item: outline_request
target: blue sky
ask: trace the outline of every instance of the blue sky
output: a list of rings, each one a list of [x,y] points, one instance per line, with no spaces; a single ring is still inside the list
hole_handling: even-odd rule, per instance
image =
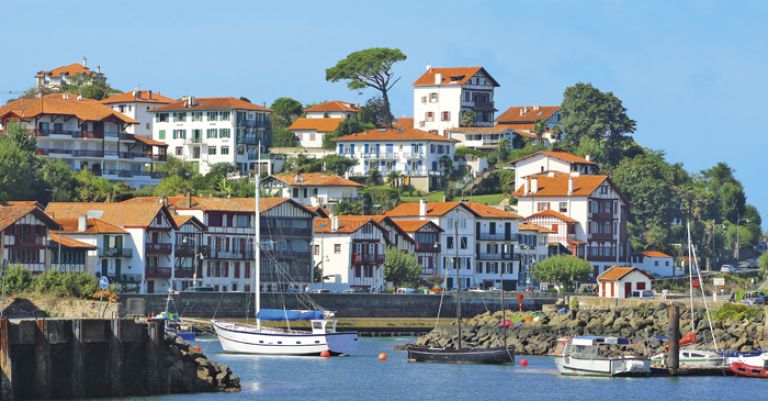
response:
[[[10,97],[8,92],[30,88],[36,71],[80,61],[86,55],[90,65],[100,65],[114,87],[127,90],[137,87],[151,89],[170,96],[245,96],[255,102],[267,102],[286,95],[306,103],[335,99],[363,102],[374,93],[349,91],[344,84],[324,81],[324,70],[353,50],[379,46],[400,48],[409,58],[394,68],[402,78],[391,94],[394,115],[412,115],[411,83],[423,72],[425,65],[442,66],[483,65],[501,84],[496,94],[497,109],[520,104],[559,104],[565,87],[580,81],[617,94],[637,123],[636,141],[647,147],[666,150],[669,161],[683,162],[689,170],[701,170],[723,160],[732,166],[747,189],[749,202],[757,205],[768,221],[768,189],[761,180],[763,166],[757,162],[765,156],[768,142],[760,125],[768,84],[768,1],[473,1],[388,1],[384,2],[316,1],[95,1],[59,2],[3,1],[3,61],[0,65],[0,103]]]

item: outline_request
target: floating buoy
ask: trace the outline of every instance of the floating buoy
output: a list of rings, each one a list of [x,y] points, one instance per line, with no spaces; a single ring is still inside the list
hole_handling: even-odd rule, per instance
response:
[[[320,357],[325,358],[329,358],[331,355],[329,351],[325,350],[320,353]]]
[[[523,367],[527,367],[528,365],[528,360],[526,359],[521,359],[520,362],[520,366]]]
[[[202,351],[202,349],[200,345],[194,345],[190,348],[192,348],[192,350],[198,353],[201,353]]]
[[[387,354],[382,352],[378,355],[378,359],[381,361],[386,361],[387,359]]]

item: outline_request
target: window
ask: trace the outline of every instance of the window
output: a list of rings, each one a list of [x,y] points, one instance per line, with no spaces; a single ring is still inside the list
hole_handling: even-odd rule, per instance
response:
[[[175,155],[178,156],[182,156],[182,148],[181,146],[177,146],[175,149]]]
[[[556,233],[560,232],[559,231],[558,228],[558,224],[552,224],[551,226],[551,230]]]
[[[434,112],[426,112],[426,121],[431,122],[435,121],[434,120]]]
[[[314,255],[320,255],[320,245],[314,245]]]
[[[203,112],[192,112],[191,119],[191,121],[202,121]]]
[[[430,103],[434,103],[438,101],[438,94],[435,92],[433,92],[429,94],[429,101]]]
[[[207,120],[210,121],[217,121],[218,119],[218,112],[209,112],[211,111],[207,112]]]
[[[185,139],[186,137],[186,130],[182,129],[176,129],[174,130],[173,131],[173,139]]]
[[[217,138],[217,129],[213,128],[213,129],[208,128],[206,132],[206,138],[210,139],[215,138]]]
[[[460,240],[460,248],[463,249],[467,249],[468,243],[468,238],[466,237],[461,237]]]
[[[159,139],[161,140],[165,140],[166,138],[166,131],[164,130],[159,130]]]
[[[155,117],[156,122],[167,122],[169,121],[169,117],[168,113],[157,113]]]
[[[442,116],[441,120],[444,121],[450,121],[450,112],[448,111],[444,111],[443,113],[442,111]]]
[[[659,261],[654,261],[655,266],[658,267],[659,265]]]
[[[444,145],[437,145],[437,152],[438,154],[442,154],[444,153],[443,146]]]
[[[223,128],[219,130],[219,137],[222,138],[230,138],[230,129],[228,128]]]
[[[446,239],[446,248],[449,249],[453,249],[454,247],[454,237],[450,236],[449,235]]]
[[[178,113],[173,113],[174,121],[175,122],[185,122],[186,120],[186,112],[176,112]]]
[[[425,103],[427,102],[427,98],[426,96],[422,96],[421,99],[421,103]]]
[[[472,95],[470,91],[466,91],[465,93],[464,91],[464,101],[466,102],[470,102],[472,98]]]
[[[548,202],[537,202],[536,207],[537,212],[541,212],[547,210],[548,208]]]
[[[219,112],[219,121],[229,121],[230,119],[230,112],[226,111],[222,112]]]
[[[219,154],[224,155],[228,155],[229,153],[229,147],[227,146],[222,146],[220,150],[222,152]]]
[[[336,254],[340,254],[341,252],[341,244],[334,244],[334,253]]]
[[[209,146],[208,149],[208,155],[216,155],[216,152],[217,150],[215,146]]]
[[[559,212],[563,213],[567,213],[567,202],[559,202]]]
[[[299,188],[293,188],[292,190],[293,194],[293,198],[298,198],[299,196]]]

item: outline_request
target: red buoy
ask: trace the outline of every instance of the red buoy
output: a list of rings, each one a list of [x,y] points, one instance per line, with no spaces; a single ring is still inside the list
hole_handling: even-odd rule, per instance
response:
[[[325,358],[329,358],[331,355],[329,351],[325,350],[320,353],[320,357]]]
[[[386,361],[387,359],[387,354],[382,352],[378,355],[378,359],[381,361]]]
[[[523,367],[527,367],[528,365],[528,360],[526,359],[521,359],[520,362],[520,366]]]
[[[192,348],[195,352],[200,353],[202,352],[202,349],[200,345],[193,345]]]

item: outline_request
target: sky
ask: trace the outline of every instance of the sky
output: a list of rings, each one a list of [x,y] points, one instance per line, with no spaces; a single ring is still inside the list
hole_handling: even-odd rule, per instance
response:
[[[399,48],[408,58],[393,68],[401,78],[390,94],[395,116],[412,115],[412,85],[428,64],[437,67],[482,65],[500,84],[494,99],[500,112],[512,105],[558,105],[565,88],[578,82],[588,82],[619,97],[638,126],[634,137],[642,146],[665,151],[669,162],[682,162],[689,171],[700,171],[722,160],[732,166],[747,190],[748,202],[756,205],[768,222],[768,188],[762,180],[764,166],[758,163],[766,153],[768,138],[762,131],[759,117],[766,108],[765,96],[768,91],[768,1],[597,1],[583,0],[561,1],[333,1],[100,1],[80,0],[73,2],[3,0],[1,31],[4,39],[0,67],[0,103],[33,85],[36,71],[78,62],[86,55],[90,66],[100,65],[112,86],[123,90],[150,89],[172,97],[245,96],[255,103],[271,103],[275,98],[289,96],[306,104],[335,99],[361,103],[376,94],[370,90],[350,91],[344,83],[325,82],[325,70],[353,51],[374,47]]]

